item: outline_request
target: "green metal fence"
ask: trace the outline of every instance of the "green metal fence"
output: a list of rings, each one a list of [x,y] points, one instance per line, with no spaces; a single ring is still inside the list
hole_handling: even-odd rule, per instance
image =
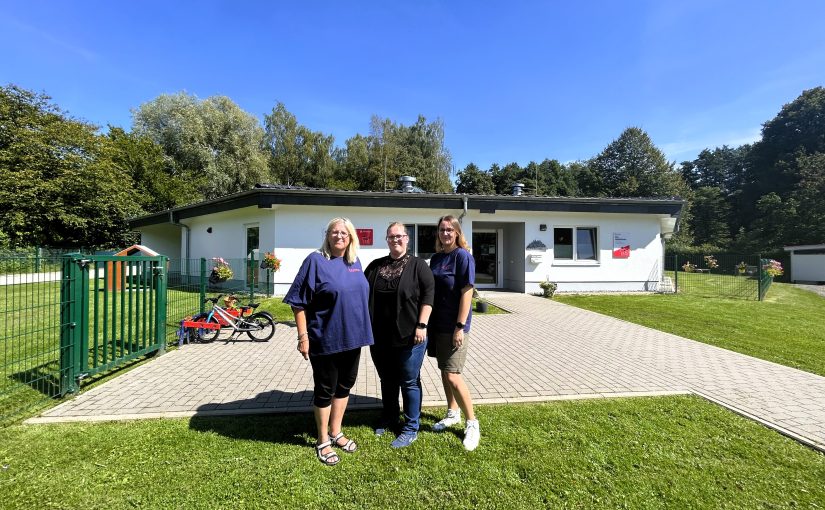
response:
[[[60,363],[60,313],[63,306],[60,290],[61,257],[43,257],[36,266],[32,257],[1,257],[0,262],[0,311],[3,323],[0,335],[0,424],[4,424],[37,405],[59,394],[62,375]]]
[[[752,300],[763,300],[773,279],[765,270],[768,259],[763,259],[758,255],[748,255],[724,253],[705,255],[673,255],[665,257],[665,277],[671,279],[674,291],[680,293],[713,297],[723,297]]]
[[[63,267],[61,285],[61,394],[76,391],[82,379],[108,370],[150,353],[164,350],[166,341],[165,327],[166,319],[166,256],[86,256],[75,254],[63,257]]]
[[[10,423],[19,416],[53,398],[76,390],[83,378],[100,373],[147,354],[163,350],[165,344],[166,290],[165,257],[121,257],[72,254],[61,257],[6,257],[0,258],[0,266],[6,270],[0,276],[0,287],[3,324],[0,340],[0,424]]]

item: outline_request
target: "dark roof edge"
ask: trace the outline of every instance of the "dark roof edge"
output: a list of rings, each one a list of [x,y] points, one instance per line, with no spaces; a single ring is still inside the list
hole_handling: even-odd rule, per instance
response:
[[[595,198],[573,197],[549,197],[494,195],[469,195],[453,194],[345,191],[338,191],[311,189],[257,188],[214,199],[129,219],[129,224],[133,228],[159,224],[246,207],[268,208],[273,205],[322,205],[352,207],[374,207],[456,209],[463,208],[463,199],[467,197],[468,209],[492,212],[499,210],[522,211],[628,213],[667,214],[677,217],[681,216],[682,208],[686,202],[678,198]]]

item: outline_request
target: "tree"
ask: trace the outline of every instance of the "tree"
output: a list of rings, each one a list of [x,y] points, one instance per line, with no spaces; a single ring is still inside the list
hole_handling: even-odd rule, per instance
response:
[[[747,196],[754,199],[770,192],[775,192],[781,197],[787,197],[800,179],[799,169],[796,163],[799,155],[825,153],[825,88],[817,87],[804,92],[791,103],[784,106],[775,118],[765,123],[762,130],[762,139],[753,146],[748,182]]]
[[[493,164],[489,171],[491,175],[495,188],[497,194],[511,194],[513,183],[521,182],[524,174],[523,170],[517,163],[513,162],[499,168],[498,164]]]
[[[730,213],[730,208],[724,197],[721,189],[717,187],[705,186],[697,189],[693,195],[691,210],[691,225],[695,244],[713,246],[718,250],[728,249],[731,239],[728,220]]]
[[[588,164],[602,183],[607,194],[614,197],[661,197],[684,196],[688,188],[672,163],[667,162],[663,153],[655,147],[650,138],[643,130],[632,126],[626,130]]]
[[[313,131],[299,123],[294,115],[288,111],[283,103],[278,102],[272,112],[264,117],[265,133],[264,141],[269,153],[269,167],[270,175],[274,181],[281,184],[324,188],[329,186],[334,177],[336,164],[333,154],[334,137]]]
[[[130,236],[126,220],[141,211],[131,177],[112,161],[113,152],[109,139],[98,134],[96,126],[70,118],[50,101],[49,96],[10,85],[0,88],[0,229],[11,246],[25,246],[111,247],[128,242]]]
[[[564,166],[557,160],[552,160],[546,159],[538,166],[539,180],[540,178],[539,193],[541,195],[563,197],[576,196],[578,192],[576,180],[573,172]]]
[[[121,170],[130,175],[136,189],[139,201],[143,209],[148,212],[160,211],[189,203],[200,192],[192,184],[174,173],[172,160],[164,154],[163,148],[146,135],[126,132],[122,128],[110,126],[108,136],[112,149],[112,162]]]
[[[729,196],[742,189],[745,182],[748,160],[752,146],[747,144],[733,149],[725,145],[712,150],[704,149],[693,162],[682,162],[681,173],[685,181],[693,190],[702,187],[715,187],[721,190],[723,196]]]
[[[410,175],[417,178],[417,186],[425,190],[435,192],[445,192],[452,191],[450,176],[452,169],[452,158],[444,143],[444,123],[439,119],[428,123],[424,116],[419,115],[416,123],[411,126],[396,123],[389,119],[373,116],[370,123],[370,133],[368,141],[370,167],[366,170],[374,177],[379,174],[378,185],[369,189],[376,190],[395,189],[398,178],[403,175]]]
[[[456,183],[456,193],[479,194],[490,195],[495,194],[495,188],[490,173],[480,170],[475,164],[469,163],[463,170],[458,173]]]
[[[253,188],[255,184],[266,180],[267,171],[266,154],[263,149],[264,133],[255,117],[245,112],[227,97],[215,96],[202,100],[193,95],[182,92],[172,95],[163,94],[133,110],[133,132],[140,136],[147,136],[160,145],[173,162],[169,173],[193,184],[204,198],[209,199]]]
[[[819,244],[825,242],[825,153],[818,152],[813,154],[800,156],[796,162],[800,179],[792,196],[798,201],[799,205],[797,209],[798,213],[792,221],[792,227],[787,229],[792,234],[782,239],[782,245],[809,244]]]
[[[751,252],[769,251],[781,248],[785,244],[793,240],[793,222],[797,218],[799,202],[792,198],[783,200],[777,193],[771,192],[761,197],[756,205],[757,217],[751,224],[749,229],[744,229],[737,239],[737,246]]]

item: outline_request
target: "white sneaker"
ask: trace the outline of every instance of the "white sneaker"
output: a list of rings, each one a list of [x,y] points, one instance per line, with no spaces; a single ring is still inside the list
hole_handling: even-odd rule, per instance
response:
[[[466,420],[465,436],[463,442],[464,446],[467,451],[472,451],[476,449],[480,440],[480,432],[478,420]]]
[[[448,409],[446,416],[441,420],[433,425],[432,430],[438,432],[443,431],[447,428],[457,424],[461,422],[460,410]]]

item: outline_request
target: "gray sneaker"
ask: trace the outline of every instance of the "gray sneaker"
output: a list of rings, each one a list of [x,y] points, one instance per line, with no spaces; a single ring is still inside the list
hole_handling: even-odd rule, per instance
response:
[[[433,425],[432,430],[438,432],[443,431],[449,427],[460,423],[461,419],[460,410],[448,409],[446,416],[441,420]]]

